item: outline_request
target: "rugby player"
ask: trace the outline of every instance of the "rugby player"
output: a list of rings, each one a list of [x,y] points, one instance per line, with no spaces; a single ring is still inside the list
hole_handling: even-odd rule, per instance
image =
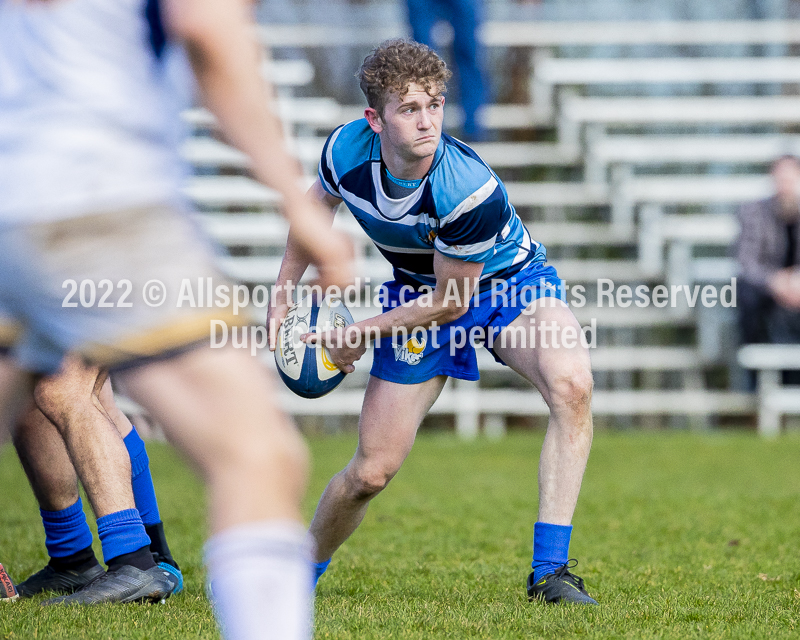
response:
[[[39,505],[50,559],[46,566],[16,586],[23,599],[46,591],[71,595],[103,573],[92,548],[93,537],[86,520],[78,488],[79,477],[97,519],[98,536],[101,542],[104,560],[109,570],[135,574],[158,566],[165,571],[164,578],[174,583],[171,594],[179,593],[183,586],[183,576],[169,549],[161,520],[144,442],[128,419],[115,404],[108,372],[85,364],[73,356],[66,358],[59,373],[39,381],[34,391],[34,402],[14,431],[14,444]],[[107,601],[114,602],[121,594],[113,590]],[[81,601],[85,593],[63,601]]]
[[[593,383],[586,341],[535,342],[535,327],[546,326],[566,336],[584,337],[574,315],[559,298],[561,283],[554,268],[546,263],[545,247],[533,240],[513,208],[499,178],[470,147],[442,132],[445,84],[450,74],[442,60],[428,47],[405,39],[382,43],[364,62],[357,76],[368,103],[363,118],[336,128],[325,144],[312,193],[332,211],[343,201],[373,242],[394,268],[394,280],[385,284],[388,294],[382,314],[337,330],[302,337],[307,343],[323,342],[340,370],[351,373],[375,332],[380,335],[360,417],[358,447],[349,465],[332,479],[323,493],[309,530],[316,543],[317,577],[324,572],[333,554],[360,524],[370,501],[385,488],[411,450],[419,424],[440,393],[448,376],[468,380],[479,379],[474,344],[457,348],[452,339],[481,327],[494,357],[523,376],[540,391],[551,411],[539,465],[539,513],[534,528],[532,571],[527,580],[529,599],[596,604],[572,569],[568,551],[572,519],[592,441],[591,395]],[[288,294],[307,268],[299,247],[290,237],[278,278],[280,296],[267,318],[274,346],[276,330],[292,301]]]
[[[17,329],[0,327],[11,351],[0,360],[0,412],[13,413],[16,398],[28,402],[33,373],[53,375],[67,352],[114,371],[122,391],[144,408],[196,467],[208,486],[210,533],[206,554],[217,617],[227,640],[278,638],[301,640],[311,636],[310,552],[299,508],[307,477],[307,450],[291,421],[280,411],[269,374],[258,359],[234,347],[210,349],[211,320],[241,324],[233,309],[178,306],[181,282],[208,278],[229,287],[219,272],[212,252],[187,214],[182,189],[186,169],[180,161],[180,113],[191,78],[187,57],[201,98],[217,119],[222,135],[250,157],[252,174],[282,195],[282,213],[294,226],[294,239],[317,266],[323,283],[348,283],[353,249],[343,234],[320,231],[327,213],[300,191],[300,169],[286,150],[281,127],[270,106],[271,94],[260,75],[261,47],[248,0],[0,0],[0,245],[0,313],[15,321]],[[105,598],[110,590],[123,591],[121,601],[159,601],[166,595],[161,570],[147,570],[121,581],[117,572],[104,573],[79,592]],[[114,296],[104,304],[64,304],[67,281],[111,284]]]

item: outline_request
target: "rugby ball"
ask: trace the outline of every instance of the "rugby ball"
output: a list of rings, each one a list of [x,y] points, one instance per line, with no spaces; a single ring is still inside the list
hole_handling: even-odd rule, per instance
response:
[[[346,375],[331,362],[327,349],[323,346],[306,344],[300,340],[300,336],[306,333],[325,331],[332,328],[345,327],[353,322],[352,315],[341,300],[327,296],[320,301],[313,295],[305,298],[290,308],[278,333],[275,357],[279,375],[288,388],[296,394],[305,398],[318,398],[330,392],[340,384]]]

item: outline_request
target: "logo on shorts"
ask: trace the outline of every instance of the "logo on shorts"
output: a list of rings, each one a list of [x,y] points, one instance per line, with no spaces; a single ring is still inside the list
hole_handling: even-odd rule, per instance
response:
[[[423,352],[426,346],[426,338],[423,336],[419,339],[412,337],[401,345],[393,345],[396,361],[401,361],[411,365],[417,365],[421,360],[423,356]]]

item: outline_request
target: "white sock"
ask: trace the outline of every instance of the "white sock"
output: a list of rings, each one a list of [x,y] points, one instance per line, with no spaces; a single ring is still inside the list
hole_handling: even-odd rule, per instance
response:
[[[306,530],[297,522],[285,520],[271,520],[242,525],[228,529],[214,536],[207,542],[205,552],[215,613],[225,640],[309,640],[312,632],[312,558]]]

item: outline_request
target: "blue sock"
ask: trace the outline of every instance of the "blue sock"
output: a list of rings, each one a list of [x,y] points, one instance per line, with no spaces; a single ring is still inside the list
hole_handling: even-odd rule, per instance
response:
[[[569,525],[559,525],[541,522],[536,522],[534,528],[533,553],[532,567],[534,571],[534,583],[538,582],[544,576],[555,571],[560,566],[568,562],[569,547],[571,534],[573,527]]]
[[[149,526],[157,524],[161,521],[152,478],[149,468],[149,459],[144,442],[140,437],[134,427],[131,431],[123,440],[128,451],[130,459],[132,476],[131,483],[136,507],[145,526]]]
[[[60,558],[72,555],[91,546],[93,539],[92,533],[88,526],[84,512],[81,498],[79,497],[75,504],[65,509],[57,511],[40,510],[46,537],[45,543],[50,558]]]
[[[121,555],[131,553],[145,547],[149,547],[150,541],[138,512],[136,509],[128,509],[109,514],[97,519],[98,533],[102,546],[104,561],[107,565],[110,560]]]
[[[316,588],[319,578],[324,574],[331,562],[332,558],[326,561],[313,564],[314,569],[313,588]]]

